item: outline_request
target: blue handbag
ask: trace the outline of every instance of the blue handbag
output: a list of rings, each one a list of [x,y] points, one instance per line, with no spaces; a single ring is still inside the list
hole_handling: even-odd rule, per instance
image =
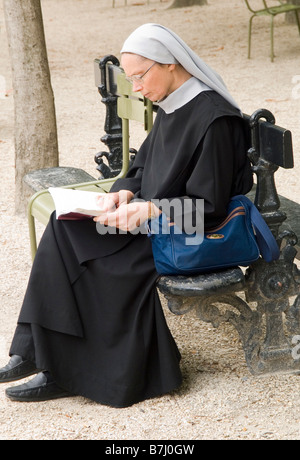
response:
[[[171,225],[165,213],[161,213],[159,217],[148,222],[148,236],[151,240],[153,255],[157,272],[162,275],[192,275],[238,266],[248,266],[261,256],[268,262],[278,259],[280,254],[278,245],[272,233],[261,215],[253,203],[243,195],[233,196],[229,204],[227,218],[217,227],[204,233],[201,244],[193,244],[192,238],[196,235],[191,236],[183,232],[175,225]]]

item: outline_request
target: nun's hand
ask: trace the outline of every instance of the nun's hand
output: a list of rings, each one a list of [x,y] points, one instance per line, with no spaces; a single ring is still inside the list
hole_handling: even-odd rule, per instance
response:
[[[95,221],[107,226],[119,228],[121,230],[129,232],[136,230],[139,227],[149,218],[149,202],[132,202],[128,204],[122,204],[117,208],[114,211],[101,214],[100,216],[94,218],[94,222]]]
[[[101,211],[106,212],[112,212],[116,210],[119,206],[125,203],[127,203],[126,204],[130,202],[134,195],[131,191],[125,190],[120,190],[122,191],[104,194],[99,196],[97,200],[97,203],[100,207]]]

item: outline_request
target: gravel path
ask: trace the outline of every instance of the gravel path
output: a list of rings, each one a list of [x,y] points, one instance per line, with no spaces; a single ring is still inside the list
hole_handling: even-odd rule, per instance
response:
[[[269,60],[269,22],[261,18],[254,22],[253,59],[247,60],[247,36],[248,12],[241,0],[209,0],[209,5],[170,11],[166,9],[170,2],[151,1],[150,6],[133,4],[132,0],[126,9],[121,0],[117,0],[117,7],[112,10],[110,1],[98,0],[42,0],[47,45],[57,112],[61,165],[71,165],[82,168],[95,176],[94,156],[97,151],[106,149],[100,141],[103,132],[105,109],[94,85],[93,59],[108,54],[118,55],[121,44],[133,29],[143,22],[159,22],[174,29],[211,65],[221,73],[244,112],[251,113],[258,108],[265,107],[274,113],[278,124],[292,130],[294,140],[295,168],[291,171],[279,171],[276,176],[279,193],[299,202],[300,146],[300,70],[299,63],[300,43],[296,27],[285,24],[283,18],[276,18],[275,36],[276,58],[273,64]],[[195,319],[192,314],[181,317],[172,316],[165,307],[168,322],[181,351],[184,384],[178,392],[134,405],[127,409],[116,409],[99,405],[81,397],[76,397],[41,403],[13,403],[4,398],[4,390],[9,384],[2,384],[0,394],[0,439],[15,440],[23,439],[64,440],[86,439],[121,440],[282,439],[300,439],[299,376],[281,375],[258,378],[249,374],[237,332],[227,324],[217,330]],[[5,82],[5,98],[0,86],[0,256],[1,269],[0,288],[0,366],[6,364],[9,345],[15,326],[31,266],[28,232],[26,217],[14,214],[13,95],[2,5],[0,11],[1,40],[0,75]],[[132,137],[132,146],[137,146],[143,137],[138,128]]]

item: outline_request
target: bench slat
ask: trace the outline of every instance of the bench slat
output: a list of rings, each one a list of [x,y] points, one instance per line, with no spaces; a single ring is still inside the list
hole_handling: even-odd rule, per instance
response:
[[[121,118],[125,118],[130,120],[134,120],[143,123],[145,122],[145,108],[139,101],[130,99],[124,100],[124,98],[119,98],[118,101],[118,114]]]

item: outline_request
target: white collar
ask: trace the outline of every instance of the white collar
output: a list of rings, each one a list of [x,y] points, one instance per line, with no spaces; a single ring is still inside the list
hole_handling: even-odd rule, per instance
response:
[[[195,77],[191,77],[176,90],[170,94],[167,98],[162,101],[157,103],[164,111],[167,114],[173,113],[176,110],[180,108],[189,102],[195,97],[199,94],[204,91],[210,90],[212,89]]]

